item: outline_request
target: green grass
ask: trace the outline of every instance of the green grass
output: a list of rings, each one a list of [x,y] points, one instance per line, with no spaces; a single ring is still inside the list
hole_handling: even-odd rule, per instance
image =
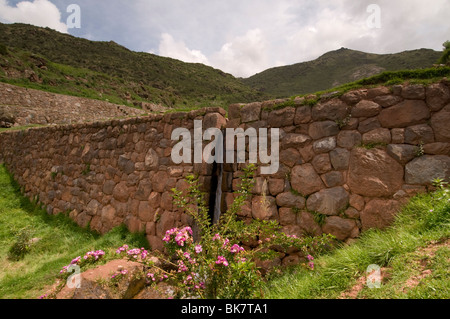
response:
[[[327,255],[319,256],[315,261],[315,270],[311,271],[304,268],[294,267],[282,275],[269,281],[264,290],[264,297],[271,299],[319,299],[323,298],[332,299],[336,298],[356,284],[358,278],[364,275],[368,266],[374,264],[387,268],[390,275],[388,279],[384,281],[380,289],[371,289],[366,286],[359,292],[357,298],[433,298],[446,299],[450,298],[449,263],[450,250],[448,244],[436,250],[435,254],[427,255],[420,252],[422,248],[450,239],[450,192],[448,188],[429,194],[422,194],[413,198],[397,217],[393,225],[384,231],[378,230],[372,230],[365,232],[357,242],[351,245],[345,245]],[[423,279],[417,286],[405,290],[405,284],[409,278],[419,275],[423,269],[431,269],[431,274]],[[428,259],[425,268],[419,266],[414,260],[423,262],[423,258]]]
[[[0,295],[0,299],[37,298],[42,294],[45,287],[54,283],[62,267],[70,263],[72,259],[89,251],[101,249],[108,253],[125,244],[136,247],[148,247],[148,243],[142,234],[130,234],[124,226],[117,227],[106,235],[101,236],[89,230],[81,228],[66,216],[62,214],[55,216],[48,215],[45,210],[31,202],[20,194],[19,187],[11,178],[4,166],[0,165]],[[33,245],[24,258],[18,261],[13,261],[8,258],[8,252],[16,240],[17,234],[24,228],[30,229],[33,237],[41,239]]]

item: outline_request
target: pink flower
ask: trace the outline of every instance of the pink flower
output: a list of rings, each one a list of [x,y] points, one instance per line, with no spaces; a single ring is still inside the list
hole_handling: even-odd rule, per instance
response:
[[[308,254],[307,258],[309,261],[313,261],[314,260],[313,256],[309,255]]]
[[[314,270],[314,264],[315,263],[311,262],[308,264],[311,269]]]
[[[233,253],[237,253],[241,251],[244,251],[244,248],[239,246],[240,245],[235,244],[230,248],[230,252]]]
[[[213,241],[218,240],[221,238],[219,234],[215,234],[213,238],[212,239]]]
[[[225,257],[223,256],[218,256],[218,260],[215,263],[219,265],[220,264],[224,264],[222,265],[227,266],[229,265]]]
[[[194,249],[197,254],[201,253],[203,250],[201,245],[196,245]]]

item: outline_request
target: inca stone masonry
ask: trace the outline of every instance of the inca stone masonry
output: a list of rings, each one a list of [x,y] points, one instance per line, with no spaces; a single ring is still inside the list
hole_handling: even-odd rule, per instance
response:
[[[30,198],[38,198],[50,214],[66,212],[81,226],[89,225],[94,230],[104,233],[124,222],[132,232],[145,231],[151,247],[162,250],[162,238],[166,230],[177,226],[192,225],[190,217],[172,204],[171,188],[186,190],[187,184],[183,178],[189,174],[198,173],[204,191],[212,193],[215,171],[214,164],[173,164],[171,157],[172,148],[177,142],[171,140],[171,133],[177,128],[194,129],[194,120],[203,120],[203,128],[280,128],[280,168],[276,174],[264,175],[258,171],[252,196],[239,214],[242,219],[256,218],[279,221],[286,233],[295,235],[330,233],[343,241],[351,241],[370,228],[383,228],[389,225],[402,205],[414,194],[427,191],[436,177],[450,181],[450,83],[444,80],[426,87],[422,85],[408,85],[355,90],[338,97],[323,98],[312,107],[305,104],[309,97],[296,99],[290,106],[278,107],[284,100],[231,105],[226,119],[226,112],[219,108],[209,108],[183,113],[172,113],[83,124],[58,125],[0,134],[0,158]],[[222,212],[232,203],[241,173],[242,164],[228,164],[224,163],[222,180]],[[281,254],[276,263],[288,264],[298,262],[299,254]],[[262,203],[263,197],[268,201],[268,207]]]

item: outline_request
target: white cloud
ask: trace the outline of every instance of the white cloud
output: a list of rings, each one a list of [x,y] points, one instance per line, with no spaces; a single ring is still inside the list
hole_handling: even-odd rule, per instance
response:
[[[180,41],[175,41],[171,35],[167,33],[163,33],[161,36],[161,41],[159,45],[159,55],[172,58],[181,60],[185,62],[199,63],[208,64],[208,60],[205,55],[204,55],[198,50],[192,50],[188,48],[184,42]]]
[[[230,41],[223,45],[220,51],[215,53],[211,56],[211,60],[214,66],[234,75],[242,77],[247,77],[252,75],[265,69],[270,65],[268,57],[268,44],[261,30],[259,29],[252,29],[242,36],[237,36]]]
[[[54,4],[47,0],[34,0],[33,2],[25,1],[20,2],[14,7],[10,6],[6,0],[0,0],[0,21],[7,23],[23,23],[30,24],[42,27],[48,27],[56,30],[60,32],[67,33],[68,29],[66,24],[61,22],[61,14],[58,8]]]

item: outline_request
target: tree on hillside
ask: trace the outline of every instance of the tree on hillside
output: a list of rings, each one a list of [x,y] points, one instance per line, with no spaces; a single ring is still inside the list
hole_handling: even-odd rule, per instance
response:
[[[443,43],[444,49],[443,54],[439,60],[438,63],[441,64],[449,64],[450,62],[450,41],[447,41]]]

